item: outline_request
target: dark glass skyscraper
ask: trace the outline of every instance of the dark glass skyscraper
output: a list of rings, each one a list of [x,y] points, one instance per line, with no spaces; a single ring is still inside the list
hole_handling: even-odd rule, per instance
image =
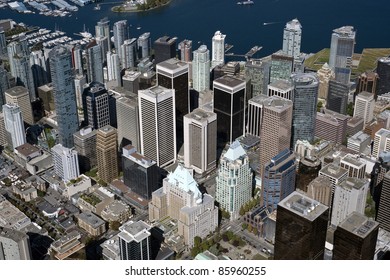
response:
[[[142,221],[130,221],[120,227],[120,232],[118,235],[119,239],[120,259],[123,260],[149,260],[151,255],[151,235],[150,231],[152,227]]]
[[[376,72],[378,75],[378,80],[377,84],[376,93],[377,95],[381,95],[390,92],[390,58],[386,57],[385,57],[378,59],[377,65]]]
[[[164,36],[159,38],[154,42],[155,64],[157,64],[166,60],[176,57],[176,46],[177,38],[175,37],[172,38],[168,36]]]
[[[329,82],[328,95],[326,107],[327,108],[335,112],[345,115],[348,103],[349,85],[344,83],[341,83],[335,80],[330,80]]]
[[[91,82],[88,87],[84,89],[82,98],[83,102],[84,120],[86,125],[88,125],[95,129],[98,129],[102,127],[110,124],[109,97],[107,91],[102,83],[96,82]]]
[[[59,143],[68,148],[72,148],[74,146],[73,135],[78,129],[79,125],[78,120],[76,97],[74,82],[74,78],[72,66],[72,56],[70,51],[65,47],[61,46],[57,46],[50,51],[49,55],[49,59],[51,75],[53,85],[54,99],[57,114],[59,141]]]

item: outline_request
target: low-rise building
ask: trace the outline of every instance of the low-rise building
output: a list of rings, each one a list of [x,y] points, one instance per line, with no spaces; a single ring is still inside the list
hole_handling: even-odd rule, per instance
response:
[[[71,197],[77,193],[85,192],[87,190],[92,186],[91,179],[87,176],[83,174],[81,174],[77,179],[71,180],[65,184],[60,184],[58,191],[63,195],[69,199]]]
[[[10,202],[0,195],[0,226],[5,226],[12,229],[17,230],[21,230],[31,224],[31,220],[22,212],[17,208],[10,203]]]
[[[95,213],[100,216],[105,207],[107,206],[115,200],[114,194],[102,187],[100,187],[95,191],[91,193],[87,194],[88,193],[81,194],[77,202],[78,207],[83,211],[89,211]]]
[[[90,212],[83,212],[77,216],[78,220],[78,225],[85,230],[91,235],[94,236],[98,236],[106,232],[106,222],[97,216]]]
[[[68,234],[52,243],[50,247],[49,252],[52,257],[53,258],[57,259],[62,260],[68,257],[74,253],[85,247],[85,245],[80,241],[81,237],[81,234],[77,231],[73,231]]]
[[[109,204],[105,207],[101,213],[101,217],[108,222],[117,222],[121,223],[121,224],[125,222],[132,216],[131,211],[131,209],[129,205],[119,200],[115,200]]]
[[[13,193],[21,197],[21,199],[27,202],[29,202],[37,198],[37,189],[29,185],[22,181],[18,180],[12,184],[12,189]]]

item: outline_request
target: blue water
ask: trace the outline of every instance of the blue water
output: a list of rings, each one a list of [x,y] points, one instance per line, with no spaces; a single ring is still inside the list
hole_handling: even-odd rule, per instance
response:
[[[94,4],[83,7],[71,17],[48,17],[37,14],[26,15],[15,12],[7,8],[0,10],[0,18],[11,18],[18,22],[54,29],[56,25],[69,35],[83,30],[83,25],[94,35],[94,27],[97,21],[106,16],[110,18],[111,23],[125,18],[132,25],[131,36],[136,37],[144,32],[151,32],[153,40],[163,35],[176,36],[179,40],[188,39],[192,40],[195,48],[201,42],[207,44],[211,49],[211,39],[215,31],[219,30],[227,35],[226,42],[234,45],[233,52],[238,53],[244,53],[256,44],[264,47],[257,56],[264,56],[281,49],[283,29],[286,22],[297,17],[303,26],[301,51],[309,53],[330,47],[330,38],[332,30],[344,25],[353,25],[357,31],[355,52],[359,52],[364,48],[371,48],[390,47],[390,0],[377,0],[373,1],[361,0],[255,0],[255,5],[245,6],[240,6],[235,3],[239,0],[173,0],[169,5],[152,11],[140,13],[113,13],[110,9],[112,5],[102,3],[100,12],[93,10]],[[274,22],[264,27],[263,22]],[[135,28],[141,26],[140,31]]]

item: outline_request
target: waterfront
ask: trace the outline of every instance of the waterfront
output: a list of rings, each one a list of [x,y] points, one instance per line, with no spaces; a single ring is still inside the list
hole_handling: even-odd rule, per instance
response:
[[[254,45],[263,46],[262,50],[258,52],[256,56],[265,56],[281,48],[283,29],[286,22],[296,17],[301,22],[303,30],[301,51],[309,53],[330,47],[330,38],[332,29],[345,25],[353,25],[357,31],[357,40],[355,49],[358,53],[362,48],[385,47],[390,47],[390,37],[386,29],[390,24],[390,18],[388,14],[390,7],[389,1],[384,0],[370,1],[356,0],[345,0],[341,1],[333,0],[324,1],[296,0],[255,0],[255,5],[237,5],[235,0],[174,0],[168,5],[151,11],[135,13],[115,13],[110,10],[116,4],[107,4],[103,1],[98,3],[102,6],[100,10],[94,10],[95,4],[91,4],[80,8],[69,17],[47,17],[37,14],[20,14],[7,8],[0,9],[0,18],[11,18],[18,22],[23,22],[29,25],[36,25],[53,30],[57,27],[69,36],[76,32],[82,31],[84,26],[94,35],[94,27],[97,21],[106,16],[110,18],[112,25],[116,20],[127,19],[132,26],[131,36],[136,37],[145,32],[151,32],[153,40],[163,35],[176,36],[179,40],[188,39],[192,40],[195,48],[199,43],[205,43],[211,49],[211,38],[217,29],[227,35],[226,42],[235,46],[231,52],[244,54]],[[138,25],[143,28],[137,30]],[[378,29],[383,31],[379,34]]]

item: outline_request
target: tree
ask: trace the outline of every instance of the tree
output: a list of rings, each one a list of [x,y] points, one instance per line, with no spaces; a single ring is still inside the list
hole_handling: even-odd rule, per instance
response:
[[[194,246],[199,247],[201,245],[202,241],[201,237],[197,236],[195,236],[194,239]]]
[[[120,225],[121,226],[120,222],[116,221],[111,221],[109,224],[109,228],[116,231],[119,230]]]
[[[323,102],[321,101],[320,100],[317,104],[317,112],[320,112],[322,107],[323,107]]]
[[[241,206],[239,211],[239,215],[242,216],[246,213],[243,206]]]
[[[353,116],[354,110],[354,105],[352,102],[348,104],[347,107],[346,113],[351,116]]]
[[[259,235],[257,234],[259,233],[257,228],[255,228],[257,227],[253,228],[253,232],[255,235]]]
[[[248,229],[249,232],[252,232],[253,228],[251,224],[249,224],[247,229]]]
[[[246,223],[244,223],[241,225],[243,230],[246,230],[248,228],[248,224]]]

